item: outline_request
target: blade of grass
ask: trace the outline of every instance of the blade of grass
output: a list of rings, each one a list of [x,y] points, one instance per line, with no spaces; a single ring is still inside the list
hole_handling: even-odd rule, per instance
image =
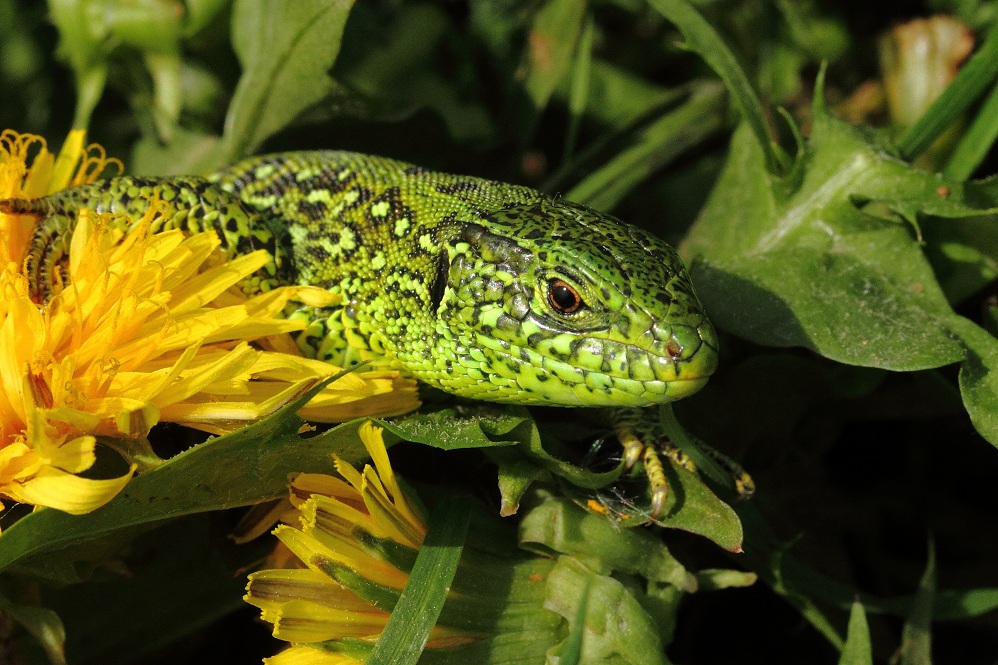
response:
[[[777,172],[781,162],[776,153],[777,147],[768,125],[759,99],[749,80],[732,53],[718,34],[703,17],[686,0],[649,0],[650,4],[677,27],[686,40],[689,47],[703,58],[725,83],[732,97],[750,126],[764,152],[767,166],[771,172]]]
[[[838,665],[873,665],[871,638],[863,606],[859,601],[855,601],[851,608],[848,625],[846,642],[840,655]]]
[[[990,94],[986,99],[970,126],[960,139],[943,170],[944,177],[963,181],[969,178],[976,168],[980,165],[998,137],[998,86],[995,86]]]
[[[698,86],[689,100],[667,113],[647,127],[636,137],[636,141],[589,175],[566,194],[566,198],[602,210],[610,210],[639,184],[652,174],[692,147],[698,144],[723,127],[725,120],[723,87],[716,84]]]
[[[470,515],[470,507],[466,500],[453,496],[447,498],[438,505],[430,516],[426,537],[417,557],[409,580],[368,660],[368,665],[415,665],[439,616],[457,569],[466,536]]]
[[[926,568],[920,581],[915,600],[902,632],[902,644],[900,650],[900,665],[931,665],[931,626],[933,618],[933,605],[936,588],[935,549],[934,541],[930,539],[928,545],[928,554]]]
[[[998,77],[998,25],[991,30],[983,45],[961,69],[951,83],[910,129],[900,138],[897,148],[902,159],[912,160],[926,150],[940,134],[948,128]]]

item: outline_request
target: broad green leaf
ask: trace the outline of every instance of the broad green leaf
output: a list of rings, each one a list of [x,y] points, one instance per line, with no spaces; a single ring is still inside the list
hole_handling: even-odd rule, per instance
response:
[[[982,328],[961,317],[955,317],[952,325],[955,332],[959,334],[967,348],[967,358],[961,366],[959,377],[959,382],[964,404],[976,429],[993,445],[998,446],[998,339]]]
[[[856,601],[851,606],[846,640],[839,658],[838,665],[873,665],[872,647],[870,635],[863,606],[860,602]]]
[[[444,450],[451,450],[516,445],[519,441],[514,431],[531,418],[525,413],[514,413],[493,406],[483,405],[460,410],[448,409],[427,413],[419,413],[392,420],[375,419],[376,422],[401,439],[430,446]]]
[[[365,662],[371,665],[416,665],[446,599],[461,556],[467,531],[470,513],[467,502],[456,497],[450,497],[440,503],[430,516],[426,537],[420,550],[405,588],[378,640],[370,657]]]
[[[943,217],[972,216],[981,212],[962,202],[963,187],[934,175],[916,171],[893,159],[856,130],[828,116],[818,105],[810,142],[798,159],[795,173],[783,181],[769,179],[764,170],[764,158],[753,136],[743,127],[735,135],[728,165],[710,200],[683,247],[685,253],[703,259],[690,270],[713,321],[722,328],[759,343],[776,346],[803,346],[842,363],[906,371],[942,366],[961,360],[966,352],[948,325],[954,315],[913,233],[902,221],[883,217],[882,210],[913,220],[920,212]]]
[[[578,621],[581,615],[585,624],[579,659],[580,665],[601,665],[607,663],[642,665],[668,665],[658,628],[630,589],[614,578],[597,574],[571,556],[560,556],[548,577],[546,606],[569,621]],[[558,657],[563,649],[573,647],[566,642],[549,650],[549,657]]]
[[[233,6],[232,29],[233,47],[244,69],[226,117],[224,161],[233,161],[254,152],[266,139],[292,123],[299,114],[322,99],[334,86],[328,74],[339,52],[343,30],[352,5],[352,0],[299,0],[289,3],[278,0],[237,0]]]
[[[554,474],[580,487],[593,488],[602,487],[620,476],[620,468],[602,473],[589,471],[553,455],[546,450],[536,424],[525,409],[505,409],[484,405],[475,407],[465,407],[461,411],[449,410],[426,414],[417,414],[393,421],[376,420],[388,430],[402,439],[447,450],[467,448],[490,448],[516,445],[521,455]]]
[[[136,175],[153,175],[157,176],[170,175],[207,173],[223,165],[225,157],[222,153],[222,146],[218,136],[191,131],[179,128],[173,133],[172,140],[167,146],[152,137],[144,137],[136,143],[131,160],[129,161],[130,171]]]
[[[266,419],[228,435],[211,439],[170,459],[154,469],[133,479],[122,492],[106,505],[89,514],[74,516],[52,509],[43,509],[26,516],[5,531],[0,539],[0,571],[25,562],[33,557],[73,547],[108,536],[124,528],[135,527],[185,515],[254,504],[285,495],[290,474],[301,472],[329,473],[332,469],[332,452],[349,462],[364,460],[367,455],[356,433],[360,421],[353,421],[310,438],[303,438],[297,433],[303,422],[295,413],[314,392],[310,391]]]
[[[526,548],[544,554],[554,552],[571,555],[596,573],[609,575],[615,572],[638,574],[651,581],[671,584],[687,592],[696,591],[696,578],[675,559],[657,534],[646,530],[628,529],[622,530],[601,516],[595,515],[562,498],[539,492],[540,502],[526,513],[519,527],[519,542]]]

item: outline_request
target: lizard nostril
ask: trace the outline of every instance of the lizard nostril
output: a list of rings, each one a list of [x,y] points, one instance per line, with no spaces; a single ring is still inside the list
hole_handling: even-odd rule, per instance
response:
[[[682,347],[674,339],[670,339],[666,345],[666,350],[670,357],[674,359],[680,356],[682,352]]]

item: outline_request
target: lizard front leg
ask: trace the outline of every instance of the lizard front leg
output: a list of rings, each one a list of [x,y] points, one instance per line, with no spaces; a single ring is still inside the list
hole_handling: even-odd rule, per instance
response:
[[[695,473],[699,472],[697,465],[691,457],[673,441],[661,419],[659,409],[649,408],[625,408],[607,411],[615,433],[623,448],[624,467],[628,470],[641,461],[649,484],[651,499],[651,517],[655,518],[663,512],[669,491],[669,487],[663,463],[663,458],[674,465]],[[731,479],[738,500],[746,500],[754,493],[755,485],[749,474],[735,461],[698,439],[689,437],[699,452],[719,465]]]

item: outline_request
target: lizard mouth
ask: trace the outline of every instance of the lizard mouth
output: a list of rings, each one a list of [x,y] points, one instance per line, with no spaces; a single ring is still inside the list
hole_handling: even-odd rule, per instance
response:
[[[705,321],[698,326],[675,326],[667,342],[656,344],[653,351],[633,344],[583,336],[572,341],[570,354],[554,352],[555,342],[550,347],[530,348],[495,339],[481,339],[482,349],[490,360],[478,366],[486,373],[486,380],[477,384],[468,395],[489,401],[525,404],[595,407],[625,406],[638,407],[666,403],[691,395],[704,386],[717,364],[716,338],[710,324]]]

